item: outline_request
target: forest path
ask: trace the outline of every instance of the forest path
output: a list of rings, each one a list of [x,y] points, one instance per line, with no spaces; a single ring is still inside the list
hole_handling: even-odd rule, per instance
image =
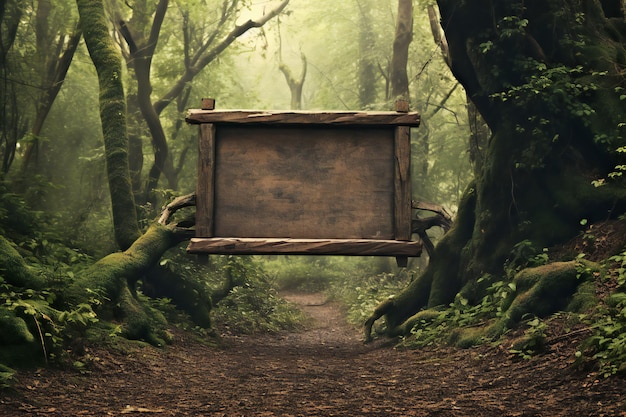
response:
[[[307,331],[274,335],[225,337],[221,348],[206,346],[184,332],[176,331],[174,344],[163,350],[150,347],[137,348],[123,354],[97,350],[90,351],[93,361],[92,371],[88,374],[52,369],[45,369],[21,372],[14,392],[0,393],[0,416],[300,416],[595,416],[625,416],[623,402],[626,397],[626,381],[619,379],[606,380],[571,370],[571,357],[555,349],[533,360],[515,360],[498,349],[485,347],[463,350],[444,348],[409,351],[394,349],[385,339],[364,345],[359,331],[346,324],[337,305],[324,299],[321,294],[287,294],[286,298],[298,304],[313,320]]]

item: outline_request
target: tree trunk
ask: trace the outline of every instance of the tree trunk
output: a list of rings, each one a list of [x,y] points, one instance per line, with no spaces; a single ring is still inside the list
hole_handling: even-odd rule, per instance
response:
[[[470,135],[468,148],[470,160],[474,169],[475,176],[478,176],[483,163],[484,153],[490,134],[489,128],[476,108],[470,97],[466,95],[469,125],[471,134]],[[439,47],[446,63],[450,68],[451,60],[447,40],[441,26],[438,14],[434,5],[429,5],[428,8],[429,21],[434,41]]]
[[[282,12],[290,0],[285,0],[257,20],[249,20],[240,25],[236,25],[225,38],[213,45],[216,38],[223,30],[223,26],[236,12],[237,1],[225,2],[217,29],[207,36],[201,37],[205,43],[201,45],[190,45],[187,10],[183,16],[184,23],[183,27],[185,56],[185,70],[181,77],[165,95],[162,99],[152,102],[152,88],[151,77],[152,59],[154,55],[164,19],[168,9],[169,0],[158,0],[153,12],[149,3],[134,6],[132,19],[127,22],[122,19],[121,14],[117,12],[116,21],[117,29],[122,36],[128,49],[127,65],[134,70],[134,77],[137,83],[137,104],[150,132],[154,155],[154,161],[148,173],[143,193],[138,193],[136,176],[133,177],[136,195],[141,195],[141,203],[150,202],[153,206],[157,204],[154,191],[157,187],[162,173],[167,178],[169,188],[176,190],[178,186],[178,169],[174,169],[174,162],[170,153],[166,135],[159,116],[167,105],[184,94],[193,78],[239,37],[252,28],[261,27],[268,21]],[[140,147],[134,146],[132,155],[133,169],[140,168],[143,160]],[[190,56],[190,50],[196,50],[195,56]]]
[[[1,174],[7,174],[14,159],[18,140],[26,131],[22,131],[23,115],[19,114],[16,95],[11,78],[11,69],[7,57],[12,48],[17,36],[18,27],[26,6],[23,2],[16,0],[9,0],[0,2],[0,121],[0,151],[2,159]]]
[[[290,90],[291,96],[291,109],[296,110],[302,110],[302,95],[303,85],[306,77],[307,69],[307,62],[306,57],[303,52],[301,55],[302,69],[299,78],[296,79],[285,63],[281,59],[279,65],[279,69],[283,74]]]
[[[21,169],[24,176],[27,171],[29,166],[36,157],[39,144],[39,138],[45,122],[55,100],[60,91],[74,56],[77,47],[82,36],[81,30],[76,30],[71,36],[59,35],[58,45],[51,50],[55,52],[62,49],[61,55],[54,54],[48,57],[44,54],[50,52],[50,45],[38,45],[38,48],[43,47],[41,63],[43,69],[41,78],[41,82],[44,87],[38,97],[36,105],[36,114],[31,130],[31,134],[33,141],[28,143],[24,152]],[[56,36],[46,33],[51,38],[56,38]]]
[[[413,37],[413,4],[412,0],[398,0],[398,11],[396,29],[393,47],[393,52],[390,71],[391,91],[391,95],[392,99],[402,99],[409,100],[409,82],[407,72],[407,68],[409,51],[409,47]]]
[[[133,339],[141,339],[160,346],[164,342],[158,332],[160,326],[164,325],[166,321],[160,315],[137,300],[135,292],[136,283],[143,275],[156,265],[165,252],[180,242],[180,237],[175,234],[173,228],[157,224],[153,224],[148,231],[135,241],[126,251],[113,253],[103,258],[81,273],[75,283],[65,292],[63,301],[70,306],[85,302],[87,295],[85,289],[89,289],[100,301],[97,314],[104,319],[115,319],[123,322],[124,336]]]
[[[371,54],[375,41],[375,37],[372,29],[373,19],[369,5],[366,0],[356,1],[360,11],[359,16],[359,28],[358,41],[359,49],[358,72],[358,91],[359,107],[365,109],[372,105],[376,99],[376,64]]]
[[[152,22],[148,28],[145,19],[151,14],[146,10],[135,10],[133,17],[139,16],[139,27],[134,30],[119,17],[115,18],[119,23],[118,29],[124,38],[129,48],[128,64],[134,71],[135,79],[137,83],[137,102],[142,115],[149,129],[154,155],[154,161],[149,171],[142,203],[149,202],[155,205],[156,201],[153,192],[157,187],[162,173],[164,173],[169,151],[165,133],[158,114],[151,100],[152,88],[151,76],[152,60],[157,45],[162,24],[168,8],[169,0],[160,0],[156,7]],[[168,177],[168,186],[173,189],[178,189],[178,181],[173,170],[166,171],[174,176]],[[142,31],[149,29],[148,37]]]
[[[536,1],[482,1],[438,0],[450,53],[451,69],[493,131],[477,179],[466,191],[453,227],[436,248],[436,256],[425,272],[394,300],[381,304],[367,324],[386,314],[392,333],[412,330],[402,323],[422,308],[447,305],[461,289],[469,300],[480,298],[478,278],[503,279],[504,265],[518,242],[530,242],[539,249],[564,242],[580,233],[582,220],[592,222],[618,216],[626,210],[626,190],[622,181],[607,179],[616,166],[625,162],[617,147],[624,146],[621,129],[626,106],[623,96],[626,28],[623,14],[616,19],[606,15],[600,1],[571,2],[564,0]],[[593,180],[606,183],[601,187],[594,187]],[[548,298],[548,302],[556,307],[559,302]]]
[[[111,197],[114,227],[116,240],[121,249],[127,249],[141,234],[139,229],[135,204],[130,181],[125,97],[122,82],[121,58],[110,36],[102,2],[101,0],[77,0],[81,24],[88,49],[97,71],[100,88],[100,114],[102,125],[106,158],[107,173]]]

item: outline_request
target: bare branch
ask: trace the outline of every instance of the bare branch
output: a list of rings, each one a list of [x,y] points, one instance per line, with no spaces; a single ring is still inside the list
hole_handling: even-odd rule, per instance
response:
[[[282,12],[288,4],[290,0],[283,0],[277,7],[256,20],[249,20],[241,25],[236,25],[231,32],[226,35],[220,42],[201,56],[197,54],[194,58],[192,66],[187,67],[185,72],[168,92],[160,99],[153,104],[158,115],[182,92],[185,86],[189,81],[212,61],[239,37],[251,29],[261,27],[270,20]],[[205,43],[204,47],[209,43]]]

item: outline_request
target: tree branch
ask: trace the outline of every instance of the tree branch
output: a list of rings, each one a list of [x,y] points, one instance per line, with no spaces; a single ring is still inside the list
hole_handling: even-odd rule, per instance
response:
[[[283,0],[277,7],[257,20],[249,20],[241,25],[236,25],[231,32],[226,35],[220,42],[200,57],[197,53],[193,65],[186,68],[185,72],[168,92],[160,99],[153,104],[158,115],[182,92],[186,84],[197,74],[203,69],[239,37],[251,29],[261,27],[270,20],[282,12],[288,4],[290,0]]]

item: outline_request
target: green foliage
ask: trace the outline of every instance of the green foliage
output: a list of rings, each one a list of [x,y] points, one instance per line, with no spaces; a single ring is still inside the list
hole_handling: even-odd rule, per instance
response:
[[[330,292],[332,296],[345,306],[348,322],[357,325],[362,325],[377,306],[382,302],[391,298],[405,287],[414,278],[414,272],[408,270],[400,269],[394,272],[386,272],[376,273],[376,270],[364,264],[358,268],[345,273],[337,280],[332,282]]]
[[[338,280],[349,266],[339,258],[323,257],[297,256],[276,256],[269,259],[263,259],[263,265],[274,284],[281,290],[295,290],[309,292],[313,292],[327,290],[334,281]]]
[[[622,252],[622,253],[611,257],[610,260],[616,263],[617,267],[615,271],[617,275],[617,282],[620,287],[623,287],[626,283],[626,252]]]
[[[16,374],[16,371],[1,364],[0,365],[0,390],[11,387],[15,381],[14,378]]]
[[[493,319],[503,317],[507,305],[511,296],[515,294],[517,290],[515,283],[507,280],[494,282],[486,288],[484,297],[477,303],[473,305],[461,294],[457,294],[454,301],[446,308],[438,310],[436,315],[431,315],[424,317],[419,313],[412,319],[413,325],[410,336],[405,338],[403,343],[414,348],[422,347],[447,341],[454,344],[462,344],[468,342],[459,341],[461,334],[459,330],[475,328],[486,325]],[[486,335],[480,335],[478,340],[472,340],[471,345],[486,341]],[[478,279],[479,283],[488,276]]]
[[[584,119],[592,115],[595,111],[583,100],[600,87],[590,79],[583,83],[580,79],[584,71],[582,66],[570,67],[562,66],[549,67],[544,63],[529,59],[524,64],[524,71],[530,75],[524,84],[512,86],[507,91],[493,94],[492,97],[504,102],[512,99],[517,106],[527,106],[532,104],[543,103],[550,114],[561,114],[571,117],[578,117]],[[606,76],[606,72],[595,72],[594,77]],[[550,123],[548,120],[544,120],[544,124]]]
[[[524,359],[529,359],[536,354],[540,352],[544,349],[547,325],[544,321],[537,317],[530,315],[530,317],[525,319],[524,323],[527,327],[521,340],[517,341],[509,352],[515,354]]]
[[[305,320],[301,311],[283,299],[271,282],[259,263],[249,258],[237,257],[227,257],[228,261],[225,267],[230,269],[232,274],[240,274],[236,279],[240,285],[236,286],[230,290],[228,295],[215,306],[213,316],[217,327],[233,333],[243,333],[276,332],[282,330],[299,328]]]
[[[605,376],[610,376],[618,373],[622,374],[626,373],[626,293],[624,289],[626,282],[626,251],[609,259],[618,264],[614,271],[616,275],[615,279],[618,286],[617,290],[609,296],[605,302],[606,307],[598,312],[591,318],[590,324],[595,333],[583,343],[583,349],[585,354],[598,362],[601,373]],[[580,360],[585,359],[581,353]]]
[[[619,373],[626,373],[626,293],[620,291],[611,295],[607,303],[607,309],[592,325],[595,330],[594,335],[589,338],[583,345],[586,349],[585,353],[598,362],[600,368],[600,372],[606,377]]]
[[[412,324],[411,337],[405,341],[410,346],[419,347],[443,340],[455,345],[465,347],[497,339],[521,321],[528,320],[529,329],[514,350],[524,356],[541,347],[545,328],[543,322],[535,321],[535,317],[545,317],[567,307],[576,308],[588,308],[590,304],[587,287],[577,291],[585,281],[592,281],[599,274],[597,265],[583,261],[559,262],[538,266],[526,266],[513,275],[507,275],[505,279],[496,281],[489,274],[478,280],[478,286],[484,279],[488,285],[482,292],[484,296],[478,303],[472,303],[460,292],[447,308],[440,310],[436,316],[425,319],[418,313],[406,322]],[[543,256],[538,258],[530,252],[531,256],[521,263],[528,265],[528,261],[544,262]],[[527,244],[523,244],[516,249],[527,248]]]
[[[522,269],[529,267],[534,267],[546,264],[549,260],[547,247],[540,250],[529,240],[523,240],[513,246],[511,252],[504,265],[504,270],[507,276],[512,277]]]
[[[40,290],[26,289],[7,284],[0,276],[0,314],[2,318],[0,326],[4,332],[0,340],[0,345],[18,345],[26,343],[34,343],[39,345],[41,349],[41,357],[46,362],[50,359],[54,359],[64,354],[66,344],[83,335],[90,326],[99,321],[92,307],[97,301],[93,300],[89,303],[81,303],[71,310],[59,310],[53,306],[57,296],[55,290],[49,288]],[[7,332],[7,326],[13,326],[12,332]]]

